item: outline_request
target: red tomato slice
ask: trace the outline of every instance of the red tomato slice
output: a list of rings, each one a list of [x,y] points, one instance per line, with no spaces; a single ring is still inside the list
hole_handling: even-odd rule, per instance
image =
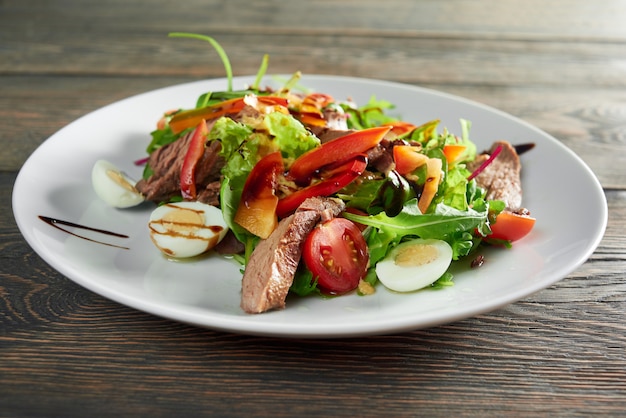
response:
[[[361,154],[379,144],[385,135],[392,128],[388,126],[386,127],[376,127],[350,133],[325,143],[320,146],[305,153],[295,160],[289,170],[289,176],[293,178],[298,185],[305,185],[309,183],[313,174],[328,164],[345,161],[357,154]]]
[[[304,245],[303,258],[307,267],[318,281],[318,287],[324,292],[330,294],[343,294],[356,288],[360,280],[366,276],[369,260],[369,256],[365,239],[356,225],[352,222],[344,218],[333,218],[317,225],[307,238]]]
[[[508,211],[504,211],[497,215],[495,223],[490,224],[492,232],[487,238],[514,241],[519,240],[528,234],[534,227],[536,220],[535,218],[525,215],[521,215]]]
[[[392,132],[398,136],[402,136],[407,134],[411,132],[417,128],[415,125],[408,122],[400,121],[396,121],[392,122],[386,123],[382,126],[392,126]]]

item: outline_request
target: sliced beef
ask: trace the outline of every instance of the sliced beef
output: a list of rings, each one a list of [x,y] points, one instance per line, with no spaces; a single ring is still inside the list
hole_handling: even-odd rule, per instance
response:
[[[242,289],[241,308],[248,313],[259,313],[274,309],[281,309],[285,307],[285,300],[301,257],[302,249],[305,239],[320,220],[324,212],[336,217],[345,207],[344,203],[337,199],[316,197],[308,199],[300,205],[294,214],[280,221],[278,226],[268,238],[260,242],[253,252],[244,273],[242,281]]]
[[[369,166],[382,173],[387,173],[395,168],[395,164],[393,154],[393,147],[397,145],[407,145],[405,141],[398,139],[390,140],[385,138],[376,146],[367,152]]]
[[[219,199],[220,194],[221,182],[220,177],[218,173],[214,173],[213,177],[209,177],[204,181],[208,183],[201,189],[197,189],[197,200],[203,203],[214,206],[219,207],[220,202]],[[213,178],[217,178],[217,180],[210,180]]]
[[[321,143],[325,143],[331,141],[335,139],[356,131],[352,130],[337,129],[326,126],[324,127],[315,126],[308,127],[312,133],[319,138]]]
[[[147,179],[141,179],[135,187],[150,201],[159,202],[166,201],[175,196],[180,195],[180,173],[186,153],[192,137],[192,132],[175,141],[156,150],[149,156],[148,164],[154,173]],[[203,155],[198,163],[196,171],[196,186],[199,193],[198,200],[204,203],[212,204],[216,198],[214,191],[214,183],[220,181],[220,171],[224,163],[223,159],[219,155],[221,147],[220,141],[211,141],[206,148]]]
[[[522,204],[521,167],[521,163],[518,155],[514,147],[508,141],[496,141],[487,152],[479,155],[472,163],[468,164],[468,168],[471,172],[480,167],[481,164],[486,161],[498,146],[502,146],[502,150],[492,162],[475,178],[478,185],[486,190],[487,194],[486,198],[492,200],[501,200],[505,202],[509,210],[514,210],[520,208]]]

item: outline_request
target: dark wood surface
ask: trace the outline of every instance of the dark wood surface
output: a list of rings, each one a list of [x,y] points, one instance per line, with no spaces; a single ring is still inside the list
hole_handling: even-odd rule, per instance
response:
[[[626,2],[617,0],[494,1],[269,1],[158,1],[0,0],[0,265],[0,416],[350,416],[621,416],[626,408],[626,171]],[[295,340],[243,336],[192,327],[132,310],[85,290],[51,268],[23,241],[11,211],[11,192],[18,171],[30,154],[54,132],[84,114],[125,97],[164,86],[224,75],[221,64],[204,45],[166,38],[171,31],[199,32],[216,37],[229,53],[236,74],[255,74],[263,53],[269,53],[271,72],[321,73],[385,79],[433,88],[497,107],[543,129],[572,149],[593,169],[604,188],[610,211],[605,237],[589,260],[559,283],[497,311],[439,327],[396,335],[344,340]]]

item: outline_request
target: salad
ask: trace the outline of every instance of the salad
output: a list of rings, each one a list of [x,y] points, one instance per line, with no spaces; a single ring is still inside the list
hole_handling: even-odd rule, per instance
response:
[[[450,264],[470,258],[474,267],[483,262],[476,249],[483,245],[507,246],[529,233],[536,221],[521,204],[519,148],[501,140],[486,152],[479,152],[470,138],[471,122],[460,119],[460,134],[455,135],[436,120],[415,124],[393,115],[393,104],[373,96],[368,103],[354,103],[348,98],[336,98],[325,92],[311,92],[299,85],[300,73],[296,73],[277,90],[259,85],[268,66],[265,55],[255,83],[242,90],[232,89],[230,64],[221,46],[208,36],[178,33],[171,36],[199,38],[210,42],[223,60],[229,83],[226,91],[200,93],[195,108],[168,110],[162,115],[148,145],[143,178],[136,184],[102,160],[94,166],[93,181],[97,194],[113,206],[128,207],[149,199],[158,205],[149,218],[149,231],[154,244],[169,257],[193,257],[211,250],[232,257],[243,265],[242,308],[252,314],[284,307],[287,294],[312,295],[373,294],[380,285],[397,292],[412,292],[426,287],[437,288],[453,285]],[[104,176],[123,186],[113,197],[102,185]]]

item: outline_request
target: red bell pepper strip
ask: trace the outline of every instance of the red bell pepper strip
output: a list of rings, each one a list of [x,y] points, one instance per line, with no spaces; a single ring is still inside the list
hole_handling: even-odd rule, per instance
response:
[[[206,122],[203,118],[193,132],[181,169],[180,176],[180,183],[181,193],[184,199],[189,200],[196,200],[195,172],[198,161],[200,160],[204,153],[206,138],[209,133]]]
[[[294,117],[300,121],[303,125],[308,126],[314,126],[323,127],[327,125],[327,121],[323,117],[321,114],[315,113],[310,113],[296,112],[292,112]]]
[[[209,121],[230,114],[235,114],[241,111],[245,106],[244,97],[240,97],[221,102],[217,104],[202,108],[183,111],[174,115],[169,122],[170,127],[174,133],[179,133],[188,128],[195,126],[202,119]],[[257,96],[258,102],[267,105],[279,105],[287,107],[289,101],[285,98],[272,96]]]
[[[390,131],[391,127],[376,127],[350,133],[325,143],[320,146],[305,153],[296,159],[289,170],[289,176],[299,185],[305,185],[310,183],[313,174],[321,169],[328,164],[342,162],[352,158],[356,155],[363,153],[379,144],[385,135]]]
[[[276,211],[279,218],[283,218],[289,215],[298,208],[301,203],[309,197],[326,196],[330,196],[345,187],[362,174],[367,166],[367,159],[364,154],[354,156],[349,160],[326,172],[324,177],[318,182],[297,191],[279,200]]]
[[[382,125],[385,126],[389,126],[393,129],[391,131],[398,136],[402,136],[407,134],[411,132],[417,128],[417,126],[408,122],[400,121],[395,121],[393,122],[389,122]]]

